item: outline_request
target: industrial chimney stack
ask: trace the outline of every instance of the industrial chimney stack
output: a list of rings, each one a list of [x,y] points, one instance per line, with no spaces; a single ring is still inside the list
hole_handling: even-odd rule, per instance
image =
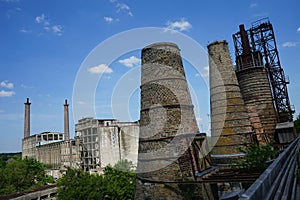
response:
[[[201,164],[198,150],[191,141],[199,131],[193,109],[193,106],[183,66],[179,47],[172,43],[160,42],[145,47],[142,51],[141,95],[140,128],[137,173],[137,182],[135,192],[135,199],[183,199],[188,195],[192,195],[200,200],[202,194],[201,190],[202,184],[193,184],[195,180],[195,173],[205,169]],[[192,184],[185,184],[184,189],[180,183],[183,183],[189,180]],[[185,188],[191,188],[188,192]],[[209,192],[205,190],[204,195]]]
[[[28,97],[25,103],[24,102],[25,106],[25,110],[24,123],[24,138],[28,138],[30,135],[30,106],[31,102],[30,104],[29,99]]]
[[[64,128],[65,140],[69,140],[70,139],[69,128],[69,113],[68,108],[69,104],[67,103],[67,99],[65,100],[64,109]]]

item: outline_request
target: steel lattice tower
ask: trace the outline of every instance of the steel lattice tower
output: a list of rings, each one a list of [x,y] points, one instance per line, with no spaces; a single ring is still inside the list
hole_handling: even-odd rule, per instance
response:
[[[277,121],[282,122],[293,121],[293,115],[294,111],[291,107],[288,94],[287,85],[290,82],[286,80],[283,69],[280,62],[279,55],[276,43],[273,27],[268,18],[263,19],[252,23],[252,27],[248,30],[246,30],[247,34],[246,38],[239,32],[233,35],[235,50],[237,70],[240,70],[243,66],[243,65],[240,59],[245,51],[245,46],[243,41],[248,40],[250,41],[250,52],[260,52],[262,56],[262,61],[264,62],[264,66],[267,71],[269,82],[270,82],[273,99],[274,106],[276,110],[277,116]]]

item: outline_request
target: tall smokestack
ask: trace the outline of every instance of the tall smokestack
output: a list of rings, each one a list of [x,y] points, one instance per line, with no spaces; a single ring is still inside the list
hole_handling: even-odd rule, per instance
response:
[[[135,199],[182,199],[186,196],[192,194],[198,197],[201,192],[202,185],[196,184],[185,185],[186,188],[193,188],[188,192],[175,182],[195,181],[195,172],[199,172],[201,166],[199,164],[198,150],[193,145],[192,140],[199,131],[193,109],[193,106],[183,66],[179,47],[175,44],[162,42],[153,44],[142,49],[141,96],[140,127],[136,188],[135,191]],[[203,191],[205,195],[209,191]]]
[[[251,53],[249,41],[247,31],[245,29],[244,24],[242,24],[238,27],[240,28],[240,32],[242,44],[243,50],[243,54],[249,54]]]
[[[30,106],[31,102],[30,104],[29,99],[28,97],[27,100],[24,104],[25,104],[25,109],[24,124],[24,138],[26,138],[30,136]]]
[[[243,146],[244,142],[250,142],[249,138],[253,132],[252,129],[242,95],[240,91],[239,84],[233,67],[228,48],[228,43],[225,41],[217,41],[208,45],[209,60],[210,90],[211,116],[211,132],[213,144],[216,143],[212,151],[212,152],[216,162],[224,162],[221,164],[226,164],[230,157],[233,157],[237,154],[239,154],[238,148]],[[227,155],[225,160],[223,155]]]
[[[70,139],[69,130],[69,113],[68,108],[69,104],[67,103],[67,99],[65,100],[64,109],[64,128],[65,140],[69,140]]]

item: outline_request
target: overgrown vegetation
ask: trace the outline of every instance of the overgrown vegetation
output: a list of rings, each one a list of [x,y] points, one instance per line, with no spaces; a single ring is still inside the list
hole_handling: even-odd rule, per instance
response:
[[[300,134],[300,113],[297,117],[297,118],[294,122],[294,126],[296,130],[296,133],[299,134]]]
[[[4,163],[4,159],[2,160],[0,170],[0,196],[4,195],[13,194],[19,192],[27,192],[31,191],[36,188],[43,186],[49,183],[54,183],[53,178],[46,175],[45,172],[46,166],[32,158],[21,159],[21,156],[17,156],[17,157],[13,159],[11,158],[7,159]]]
[[[300,113],[297,117],[297,118],[294,122],[294,126],[297,134],[299,135],[300,133]],[[297,181],[299,185],[300,183],[300,166],[299,168],[300,164],[300,152],[298,152],[297,157],[297,163],[298,161],[297,170]]]
[[[244,143],[245,148],[241,148],[237,149],[242,153],[246,155],[245,156],[237,159],[236,162],[231,165],[232,168],[237,169],[241,171],[261,172],[265,170],[268,166],[268,161],[270,161],[273,159],[275,159],[278,154],[278,151],[273,149],[272,144],[268,144],[266,145],[260,146],[256,144],[250,144]]]
[[[66,174],[61,178],[57,181],[58,191],[58,199],[62,200],[83,199],[104,199],[117,200],[124,199],[129,200],[134,198],[135,178],[135,172],[131,168],[132,163],[125,160],[118,162],[114,167],[109,165],[104,169],[104,174],[100,175],[91,175],[88,173],[81,170],[75,169],[68,169]]]
[[[0,168],[5,167],[8,162],[13,161],[22,157],[20,156],[22,155],[21,152],[19,153],[1,153],[0,156]]]

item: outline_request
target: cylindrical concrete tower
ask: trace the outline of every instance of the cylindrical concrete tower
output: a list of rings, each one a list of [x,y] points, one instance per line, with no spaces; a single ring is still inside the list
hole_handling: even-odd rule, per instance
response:
[[[67,99],[65,100],[64,109],[64,128],[65,140],[69,140],[70,139],[69,128],[69,113],[68,108],[69,104],[67,103]]]
[[[239,153],[238,148],[243,146],[245,142],[250,143],[253,135],[252,129],[244,102],[240,90],[236,75],[233,67],[228,48],[228,43],[225,41],[217,41],[208,45],[210,77],[210,93],[211,115],[211,128],[212,142],[217,144],[213,148],[212,152],[214,159],[226,163],[225,157],[234,157]],[[217,158],[225,158],[220,160]]]
[[[243,98],[246,106],[249,107],[254,107],[257,113],[261,123],[264,130],[264,134],[268,137],[267,141],[271,141],[274,139],[276,123],[276,113],[274,108],[270,86],[268,78],[266,72],[265,68],[262,66],[257,66],[255,67],[248,68],[238,71],[237,72],[237,76]],[[255,131],[259,138],[263,138],[265,136],[259,136],[259,132],[258,134],[256,130]]]
[[[172,43],[156,43],[145,47],[142,51],[141,105],[140,117],[139,154],[138,153],[137,179],[135,199],[183,199],[186,197],[200,197],[199,185],[193,184],[180,184],[180,182],[191,180],[195,180],[195,173],[201,170],[199,155],[198,151],[194,146],[194,138],[199,131],[197,126],[190,94],[178,46]]]
[[[26,101],[24,104],[25,104],[25,108],[24,123],[24,138],[26,138],[30,136],[30,106],[31,102],[30,104],[29,99],[28,97]]]

